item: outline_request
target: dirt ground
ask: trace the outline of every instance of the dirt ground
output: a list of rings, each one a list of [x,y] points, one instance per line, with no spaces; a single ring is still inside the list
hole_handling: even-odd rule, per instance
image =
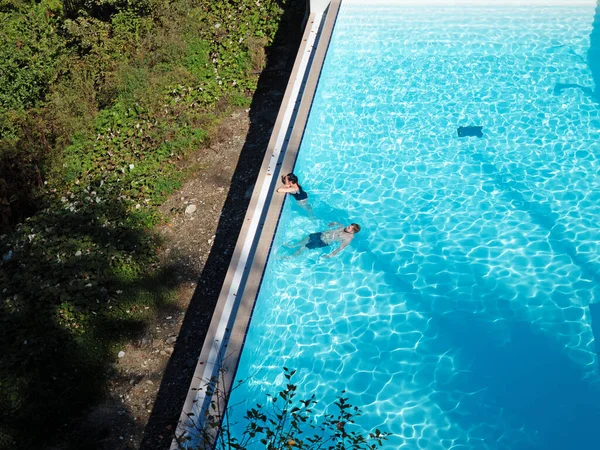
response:
[[[121,356],[114,365],[105,402],[92,409],[80,423],[81,449],[114,450],[136,449],[151,450],[168,449],[179,417],[230,259],[279,108],[296,53],[299,38],[288,39],[287,45],[274,50],[270,57],[271,63],[260,77],[258,90],[253,98],[251,108],[235,110],[222,121],[209,147],[202,149],[182,163],[191,174],[180,190],[171,196],[160,210],[169,221],[155,230],[165,239],[161,251],[161,265],[172,268],[177,286],[177,300],[173,306],[161,312],[159,319],[140,339],[123,346]]]
[[[94,411],[90,417],[91,422],[101,425],[103,415],[113,416],[110,424],[111,430],[103,443],[103,449],[139,448],[143,437],[144,425],[148,423],[167,363],[173,353],[186,311],[197,287],[195,280],[199,280],[214,243],[220,218],[229,190],[230,183],[249,128],[249,113],[242,109],[234,113],[219,127],[218,135],[225,138],[212,144],[210,150],[201,152],[188,162],[196,167],[194,176],[160,208],[162,213],[171,220],[157,229],[165,241],[162,250],[161,258],[164,265],[176,265],[180,270],[177,302],[172,311],[164,312],[152,330],[138,342],[133,342],[123,347],[124,356],[118,359],[109,385],[109,400]],[[208,309],[198,326],[205,327],[209,324],[212,311]],[[170,439],[171,428],[164,429],[163,439]],[[114,411],[117,417],[125,416],[123,423],[115,422]],[[229,251],[222,256],[227,257]]]

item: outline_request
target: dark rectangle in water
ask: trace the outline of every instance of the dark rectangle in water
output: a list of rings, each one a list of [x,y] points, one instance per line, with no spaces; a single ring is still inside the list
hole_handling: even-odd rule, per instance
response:
[[[483,137],[482,126],[471,126],[461,127],[463,126],[457,128],[458,137],[462,137],[475,136],[480,138]]]

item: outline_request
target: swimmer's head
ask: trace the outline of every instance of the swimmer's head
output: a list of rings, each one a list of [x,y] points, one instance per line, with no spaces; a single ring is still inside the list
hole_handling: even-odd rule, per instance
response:
[[[297,176],[292,173],[290,173],[285,176],[288,182],[293,183],[291,184],[296,184],[298,183],[298,179]]]
[[[360,225],[356,224],[357,223],[353,223],[348,226],[345,229],[346,232],[353,233],[353,234],[358,233],[361,229]]]

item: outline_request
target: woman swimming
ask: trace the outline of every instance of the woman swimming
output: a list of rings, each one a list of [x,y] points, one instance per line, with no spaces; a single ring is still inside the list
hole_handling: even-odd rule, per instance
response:
[[[279,187],[277,190],[278,193],[285,193],[289,194],[294,197],[298,205],[300,206],[308,212],[309,216],[313,217],[314,216],[311,205],[308,202],[308,195],[302,188],[298,183],[298,179],[296,175],[292,173],[282,176],[281,179],[283,186]]]

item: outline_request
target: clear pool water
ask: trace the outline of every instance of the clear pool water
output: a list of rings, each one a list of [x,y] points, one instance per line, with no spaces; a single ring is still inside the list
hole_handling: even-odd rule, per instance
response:
[[[236,378],[250,380],[234,393],[234,401],[264,402],[266,393],[273,393],[282,385],[282,366],[297,368],[301,390],[328,402],[342,389],[365,412],[361,425],[368,429],[378,427],[395,433],[386,449],[600,449],[600,397],[597,356],[592,316],[600,295],[600,21],[594,2],[587,7],[419,7],[342,5],[294,171],[309,194],[317,219],[310,219],[290,198],[286,201]],[[288,260],[281,245],[322,229],[331,221],[359,223],[363,228],[350,247],[331,260],[322,259],[318,249]],[[457,126],[483,125],[484,137],[457,138]]]

